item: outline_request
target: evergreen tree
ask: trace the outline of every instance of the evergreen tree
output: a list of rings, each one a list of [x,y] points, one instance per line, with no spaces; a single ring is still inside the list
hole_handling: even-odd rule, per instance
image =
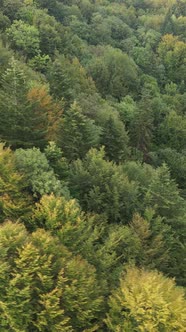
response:
[[[146,206],[150,206],[161,216],[166,218],[169,222],[175,218],[179,219],[179,217],[184,215],[185,209],[185,204],[184,199],[180,196],[178,187],[174,180],[171,179],[169,170],[165,163],[157,169],[154,177],[146,193],[145,198],[144,197]]]
[[[29,147],[34,145],[42,147],[45,145],[45,140],[47,128],[47,123],[46,114],[43,112],[37,112],[38,110],[34,110],[33,105],[29,102],[27,97],[28,89],[28,79],[25,74],[20,64],[16,60],[12,59],[9,66],[5,72],[2,76],[0,84],[0,115],[1,119],[0,128],[0,138],[5,141],[14,148],[23,147]]]
[[[101,142],[105,147],[105,153],[109,160],[112,160],[118,163],[123,161],[128,158],[126,157],[129,155],[129,151],[128,142],[129,140],[123,123],[117,117],[113,116],[110,115],[109,119],[105,122],[101,136]]]
[[[72,163],[70,171],[69,182],[69,187],[73,196],[78,199],[81,205],[85,211],[91,211],[95,213],[105,213],[107,216],[110,222],[121,222],[126,223],[131,218],[132,212],[135,208],[137,202],[138,188],[137,184],[129,181],[127,175],[122,171],[122,167],[118,166],[112,162],[107,161],[104,159],[105,155],[104,149],[99,150],[91,149],[83,160],[78,160]]]
[[[63,152],[65,157],[71,161],[78,158],[83,158],[88,151],[92,147],[97,147],[99,143],[101,129],[95,125],[94,121],[90,119],[83,115],[82,111],[78,105],[75,102],[65,113],[64,117],[63,117],[59,135],[58,145],[60,146]]]

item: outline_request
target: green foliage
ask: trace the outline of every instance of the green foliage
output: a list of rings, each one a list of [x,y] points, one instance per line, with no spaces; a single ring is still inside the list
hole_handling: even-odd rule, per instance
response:
[[[55,142],[51,141],[46,147],[44,151],[46,157],[49,163],[49,164],[53,169],[55,173],[61,180],[66,179],[67,175],[68,177],[69,166],[67,161],[65,157],[63,157],[63,153],[61,149],[57,146]]]
[[[164,164],[157,169],[154,177],[146,193],[145,198],[145,202],[146,206],[152,206],[156,213],[164,217],[169,221],[175,218],[179,218],[180,214],[182,216],[185,210],[185,203],[183,199],[180,195],[177,185],[174,180],[171,179],[168,167]]]
[[[156,218],[155,220],[148,220],[143,219],[140,215],[136,214],[133,218],[132,222],[129,224],[133,234],[135,234],[138,240],[139,244],[138,251],[136,256],[135,261],[138,266],[145,266],[149,268],[157,268],[162,271],[164,267],[165,269],[169,260],[169,255],[167,247],[166,238],[166,234],[170,231],[169,227],[165,226],[162,222],[160,218]],[[154,213],[155,212],[151,211],[146,211],[146,215]]]
[[[23,21],[19,20],[15,20],[11,26],[11,27],[6,30],[6,32],[12,48],[21,51],[23,55],[29,58],[39,53],[39,41],[40,43],[39,36],[39,31],[33,26],[23,22]]]
[[[152,155],[153,160],[154,158],[154,163],[156,163],[158,158],[158,162],[165,162],[168,166],[171,174],[178,184],[180,189],[182,189],[180,193],[184,195],[185,190],[186,186],[186,152],[183,150],[181,153],[176,151],[175,149],[167,148],[166,149],[162,149],[158,150],[158,156],[154,155]]]
[[[8,16],[8,17],[12,22],[15,18],[16,20],[16,15],[17,13],[23,5],[23,1],[21,0],[2,0],[2,9],[4,14]]]
[[[64,99],[68,105],[73,102],[76,97],[83,91],[85,93],[92,93],[95,89],[93,81],[89,78],[87,76],[85,69],[82,67],[77,58],[75,58],[71,61],[64,57],[65,56],[60,56],[52,63],[49,69],[47,76],[48,80],[50,84],[51,92],[56,98],[64,98]]]
[[[86,117],[82,112],[79,106],[75,102],[65,113],[62,122],[58,138],[58,143],[67,159],[72,160],[79,158],[83,158],[90,148],[98,146],[100,138],[100,134],[101,130],[98,126],[95,125],[94,121]]]
[[[10,219],[14,221],[20,219],[26,221],[27,218],[31,211],[32,200],[25,191],[26,186],[25,185],[25,179],[21,174],[17,172],[15,165],[14,157],[12,153],[9,149],[5,149],[4,145],[1,142],[0,147],[0,216],[1,214],[0,220],[1,222],[6,219]]]
[[[2,12],[0,12],[0,30],[3,31],[11,25],[11,23],[9,19],[5,14],[4,16]]]
[[[31,68],[37,71],[44,72],[45,72],[49,61],[50,61],[50,59],[49,55],[42,55],[38,54],[29,61],[29,64]]]
[[[182,41],[180,41],[178,37],[171,34],[166,34],[168,35],[163,36],[158,48],[159,56],[165,67],[167,76],[172,82],[180,83],[183,79],[184,82],[186,73],[185,70],[185,65],[186,47],[186,43]]]
[[[64,184],[58,180],[52,168],[50,167],[46,157],[39,149],[35,148],[31,149],[26,149],[28,150],[19,149],[15,152],[16,162],[16,166],[19,171],[24,174],[27,184],[28,188],[36,197],[53,192],[57,195],[68,194],[68,192]]]
[[[94,268],[79,257],[72,257],[70,253],[54,238],[43,230],[39,230],[31,235],[27,235],[23,226],[6,223],[0,230],[0,258],[2,267],[1,274],[1,278],[6,286],[0,296],[1,300],[1,325],[5,330],[8,329],[14,331],[44,331],[48,330],[59,331],[81,331],[88,328],[97,330],[99,321],[97,312],[101,309],[102,299],[99,295],[100,291],[96,281]],[[14,256],[10,255],[14,247]]]
[[[142,104],[136,112],[129,126],[129,132],[131,145],[137,150],[141,152],[143,156],[143,161],[148,161],[148,151],[149,151],[152,144],[154,126],[153,121],[154,123],[154,115],[150,109],[149,108],[148,102],[149,101],[145,100],[145,108],[144,105],[144,101]]]
[[[111,116],[105,121],[101,137],[101,144],[104,145],[105,149],[106,156],[111,160],[112,160],[118,163],[123,161],[127,158],[129,154],[129,150],[128,143],[129,140],[124,124],[120,121],[119,117],[109,115]]]
[[[56,50],[61,49],[62,43],[62,38],[61,34],[65,33],[64,32],[62,26],[56,21],[54,17],[49,15],[46,10],[43,10],[34,8],[33,10],[32,8],[32,16],[31,20],[36,28],[38,29],[39,33],[40,44],[40,49],[42,53],[51,57],[53,57],[55,53]],[[29,12],[28,8],[27,10],[24,14],[23,9],[21,13],[20,12],[21,18],[23,15],[28,17]]]
[[[34,213],[34,221],[38,224],[35,226],[45,228],[46,230],[50,230],[54,231],[63,229],[62,230],[65,237],[65,230],[70,233],[65,238],[70,239],[70,234],[73,236],[73,232],[75,232],[78,225],[81,221],[81,212],[80,208],[77,203],[74,199],[68,201],[63,197],[56,197],[52,194],[50,195],[45,195],[41,198],[40,202],[36,204],[36,209]],[[83,218],[83,213],[82,216]]]
[[[161,125],[159,129],[160,140],[161,144],[176,150],[179,151],[183,151],[181,150],[185,148],[186,134],[186,117],[184,114],[183,116],[178,114],[174,111],[171,111],[165,118]]]
[[[163,331],[172,332],[173,330],[183,332],[185,327],[185,301],[183,289],[177,288],[174,281],[166,278],[158,272],[154,271],[150,272],[132,267],[129,268],[121,279],[119,288],[114,291],[109,301],[110,310],[105,321],[110,331],[143,331],[156,332]]]
[[[47,127],[47,117],[46,112],[40,111],[38,109],[34,109],[34,104],[28,100],[29,84],[28,77],[24,70],[19,62],[12,58],[7,69],[2,75],[0,82],[0,115],[1,119],[0,130],[0,138],[5,141],[14,148],[21,147],[30,147],[34,145],[42,147],[45,143]]]
[[[1,332],[91,332],[95,331],[138,332],[162,332],[185,331],[185,303],[183,291],[177,288],[175,282],[181,286],[186,286],[186,242],[185,235],[186,197],[185,182],[186,160],[185,156],[186,126],[185,118],[186,100],[185,86],[186,74],[186,0],[116,0],[0,0],[0,140],[5,143],[0,144],[0,328]],[[158,271],[176,280],[167,279]]]
[[[46,195],[41,198],[40,202],[36,204],[36,208],[32,218],[32,223],[33,227],[42,227],[50,231],[54,234],[57,234],[61,242],[76,254],[80,254],[90,263],[96,266],[97,273],[104,292],[108,295],[108,290],[116,285],[124,263],[126,263],[137,260],[139,255],[141,255],[141,263],[145,261],[143,256],[147,249],[147,248],[137,233],[132,227],[118,225],[116,226],[108,226],[104,216],[92,215],[85,215],[81,210],[75,199],[68,201],[61,197],[56,197],[53,195]],[[154,250],[151,256],[154,260],[157,250],[161,254],[162,244],[161,247]],[[153,262],[156,265],[158,258]],[[150,229],[148,233],[150,239]],[[160,240],[158,244],[161,242],[161,235]]]
[[[96,83],[96,87],[101,93],[103,97],[110,95],[115,98],[119,101],[128,94],[133,92],[137,86],[138,82],[138,77],[137,68],[135,63],[128,55],[121,52],[120,50],[109,47],[100,50],[100,56],[96,57],[89,65],[89,71]]]
[[[12,52],[7,48],[3,45],[3,41],[1,39],[0,44],[0,61],[1,67],[0,72],[0,76],[1,78],[2,72],[3,74],[6,69],[9,62],[12,57]]]
[[[132,211],[135,207],[137,196],[138,188],[136,184],[128,180],[127,176],[123,173],[121,168],[112,162],[104,160],[104,156],[105,154],[103,149],[99,150],[91,149],[88,153],[83,161],[79,160],[75,161],[72,165],[69,180],[69,185],[72,195],[79,200],[81,205],[85,210],[92,211],[99,213],[105,212],[108,217],[110,222],[119,221],[126,222],[131,216]]]

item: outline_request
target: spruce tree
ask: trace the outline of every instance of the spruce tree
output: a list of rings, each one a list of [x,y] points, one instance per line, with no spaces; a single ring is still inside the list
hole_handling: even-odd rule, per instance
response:
[[[37,112],[33,104],[29,101],[27,96],[29,89],[29,84],[28,78],[18,61],[17,61],[12,58],[10,62],[8,67],[2,76],[0,82],[0,119],[1,117],[0,126],[0,136],[1,140],[5,141],[14,149],[19,147],[23,147],[25,148],[35,146],[43,147],[45,144],[45,140],[47,129],[47,120],[46,113],[42,112]]]

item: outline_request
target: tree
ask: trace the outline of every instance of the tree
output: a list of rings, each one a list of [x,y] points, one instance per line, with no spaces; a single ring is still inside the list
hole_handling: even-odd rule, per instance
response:
[[[67,58],[63,56],[59,56],[49,67],[47,75],[48,80],[50,85],[51,93],[54,97],[59,99],[63,98],[65,102],[68,106],[73,102],[82,91],[87,94],[91,94],[95,91],[95,87],[93,82],[91,78],[87,74],[85,68],[82,67],[78,59],[76,57],[71,61],[67,59]]]
[[[165,67],[166,71],[167,78],[176,83],[181,84],[182,81],[185,81],[186,77],[185,65],[186,49],[186,43],[182,41],[180,41],[178,37],[170,34],[166,34],[168,35],[163,36],[161,42],[159,43],[158,50],[159,55],[161,60]]]
[[[169,222],[175,218],[179,219],[179,217],[184,215],[185,209],[185,204],[184,199],[180,196],[178,187],[174,180],[171,179],[169,170],[165,163],[161,167],[157,168],[155,175],[152,180],[149,186],[144,199],[146,206],[151,206],[156,212],[156,214],[166,218]]]
[[[5,31],[5,29],[9,27],[11,24],[10,20],[9,19],[6,15],[3,15],[2,11],[0,14],[0,29],[1,31]]]
[[[41,53],[49,56],[52,57],[54,56],[56,50],[60,50],[61,46],[61,43],[62,39],[61,34],[63,34],[63,30],[62,25],[59,24],[54,17],[49,15],[46,10],[35,8],[34,8],[32,16],[32,21],[39,32],[40,46]]]
[[[0,324],[3,332],[10,330],[14,332],[21,331],[30,331],[42,332],[46,331],[65,332],[92,330],[94,331],[98,330],[100,322],[99,313],[102,307],[103,298],[100,296],[101,292],[96,279],[95,269],[79,256],[72,256],[68,250],[55,238],[48,233],[41,229],[29,235],[25,230],[23,225],[8,223],[0,227],[0,253],[1,271],[0,276],[1,282],[0,286],[1,290],[0,299]]]
[[[169,255],[169,251],[168,244],[170,247],[172,243],[167,243],[167,233],[170,233],[170,227],[164,225],[161,218],[157,218],[153,219],[153,210],[149,210],[145,211],[146,215],[150,214],[150,220],[142,218],[138,213],[134,215],[131,224],[130,222],[130,227],[131,231],[135,234],[138,241],[138,251],[135,258],[135,262],[137,266],[149,268],[156,268],[161,271],[162,271],[166,268],[170,258]]]
[[[0,44],[0,61],[1,65],[0,72],[0,77],[2,77],[2,75],[5,71],[6,70],[9,63],[12,57],[13,53],[13,52],[7,48],[3,45],[3,41],[1,39]]]
[[[136,149],[142,153],[144,161],[148,161],[149,157],[149,153],[150,147],[152,143],[153,131],[154,128],[153,123],[153,116],[152,112],[147,109],[138,109],[133,120],[130,125],[129,130],[130,144],[134,147],[134,151]]]
[[[101,130],[98,126],[95,125],[94,121],[86,117],[82,112],[81,108],[75,103],[65,112],[62,122],[60,130],[58,137],[58,144],[61,148],[63,152],[65,157],[70,161],[79,158],[83,158],[90,148],[98,146],[100,138],[100,134]]]
[[[72,196],[78,199],[82,208],[86,211],[91,211],[95,213],[104,213],[107,215],[109,222],[121,222],[126,223],[131,217],[132,211],[134,211],[136,205],[138,192],[138,186],[135,182],[130,182],[126,174],[122,171],[122,167],[118,166],[112,162],[104,160],[105,154],[103,148],[98,151],[94,149],[91,149],[83,160],[74,161],[71,166],[69,178],[69,186]]]
[[[62,230],[63,236],[64,234],[64,239],[69,240],[80,224],[82,219],[84,219],[83,214],[76,200],[74,199],[67,200],[65,197],[56,197],[53,193],[49,195],[43,195],[39,203],[36,203],[36,208],[33,216],[33,220],[37,227],[41,227],[47,230],[52,231],[55,235],[57,230]],[[65,231],[67,232],[67,236],[65,235]],[[66,245],[65,241],[62,242]]]
[[[159,149],[157,153],[158,155],[158,161],[161,163],[165,163],[168,165],[171,175],[176,181],[179,187],[179,189],[181,189],[180,193],[183,197],[185,193],[186,183],[186,151],[178,152],[174,149],[168,148],[164,148],[166,149]]]
[[[25,180],[23,176],[16,169],[15,163],[14,156],[10,149],[6,149],[2,143],[0,145],[0,216],[1,214],[0,221],[2,222],[7,219],[14,221],[19,220],[24,220],[25,224],[27,224],[28,217],[29,217],[31,212],[32,198],[28,194],[25,189],[26,189]]]
[[[1,304],[0,309],[1,313],[0,324],[4,331],[8,330],[17,331],[30,331],[34,329],[36,331],[43,331],[52,325],[55,332],[61,331],[62,327],[65,332],[73,331],[69,323],[69,318],[64,316],[64,311],[60,306],[61,287],[65,280],[62,274],[58,276],[55,288],[52,278],[53,271],[52,270],[52,255],[43,251],[46,242],[50,245],[51,237],[42,233],[34,234],[32,239],[30,239],[23,226],[9,222],[1,226],[0,232],[1,252],[7,247],[7,254],[3,256],[1,253],[0,257],[1,265],[5,267],[5,260],[9,268],[9,276],[6,274],[6,291],[0,294]],[[39,237],[43,239],[43,244],[39,246]],[[6,271],[3,268],[3,273]]]
[[[31,104],[33,113],[37,115],[38,117],[37,122],[35,125],[35,129],[39,129],[42,130],[42,127],[47,140],[57,140],[58,135],[59,133],[59,129],[61,122],[62,113],[63,113],[62,107],[59,102],[55,102],[52,98],[49,93],[49,89],[47,85],[37,85],[39,86],[35,86],[28,91],[27,98],[30,103]]]
[[[102,16],[101,13],[95,12],[97,13],[93,13],[91,23],[91,28],[92,32],[88,37],[90,38],[88,38],[91,44],[95,45],[104,44],[109,44],[112,42],[111,35],[111,27],[108,22],[107,19]]]
[[[119,101],[128,94],[132,94],[135,90],[138,84],[138,74],[137,67],[135,63],[128,55],[117,49],[106,47],[101,49],[100,56],[94,56],[92,60],[89,64],[88,70],[92,77],[95,81],[97,89],[103,97],[110,95],[115,98]]]
[[[36,108],[34,103],[30,102],[28,97],[29,87],[29,80],[21,65],[18,61],[12,59],[9,64],[9,68],[4,72],[0,81],[1,84],[0,89],[0,115],[1,119],[0,130],[0,138],[5,141],[14,148],[23,147],[30,147],[34,145],[36,146],[43,147],[46,143],[47,121],[47,113],[41,109]]]
[[[129,154],[129,150],[128,143],[129,139],[124,125],[120,119],[119,118],[119,117],[110,115],[110,116],[105,122],[102,129],[101,138],[101,144],[104,145],[105,149],[105,153],[109,160],[112,160],[118,163],[123,161],[127,158]]]
[[[164,148],[164,146],[169,147],[176,150],[180,152],[185,148],[186,132],[186,116],[184,115],[177,114],[176,111],[172,110],[167,115],[162,122],[159,128],[158,133],[160,143]]]
[[[3,13],[8,16],[8,17],[12,22],[15,18],[16,20],[16,15],[19,10],[23,7],[23,1],[19,0],[3,0],[3,6],[2,4]]]
[[[133,58],[138,66],[142,69],[144,73],[148,73],[152,75],[153,71],[153,68],[156,68],[155,63],[155,55],[153,51],[149,45],[145,46],[147,47],[134,47],[132,54]]]
[[[183,332],[185,327],[186,304],[184,296],[184,290],[180,288],[176,287],[174,280],[166,278],[161,274],[155,271],[147,271],[138,269],[134,267],[130,267],[126,272],[120,281],[120,287],[114,291],[109,300],[109,305],[110,309],[105,322],[110,331],[116,331],[121,332],[125,331],[129,332],[133,331],[152,332],[158,332],[163,331],[170,332],[174,331]]]
[[[69,167],[67,160],[63,155],[63,153],[61,149],[57,146],[55,142],[51,141],[50,141],[48,145],[46,147],[44,151],[46,157],[48,161],[50,166],[51,166],[55,173],[59,178],[59,179],[64,180],[66,179],[68,175]]]
[[[27,24],[20,20],[15,20],[11,26],[11,27],[6,30],[6,33],[13,49],[20,51],[23,55],[29,58],[30,58],[39,53],[39,45],[40,41],[39,36],[39,32],[37,28],[32,25]]]
[[[15,153],[15,161],[17,169],[23,174],[26,180],[27,189],[36,197],[39,197],[45,194],[54,193],[57,195],[63,195],[63,194],[68,196],[68,191],[64,183],[58,179],[53,170],[50,166],[46,157],[44,153],[42,153],[37,147],[32,149],[26,149],[28,150],[21,149],[17,149]]]
[[[56,0],[36,0],[37,5],[42,8],[47,8],[49,12],[51,15],[55,15],[57,11],[57,4]]]
[[[41,199],[39,203],[36,203],[36,207],[32,216],[32,224],[34,228],[41,227],[52,232],[52,234],[57,235],[61,243],[63,243],[73,254],[80,255],[92,265],[96,267],[97,276],[102,289],[103,294],[108,295],[110,289],[113,289],[118,283],[118,278],[123,268],[123,264],[137,259],[139,254],[144,249],[143,253],[147,248],[142,246],[138,237],[132,227],[120,225],[109,225],[104,215],[86,214],[82,211],[76,200],[72,199],[67,201],[64,197],[56,197],[52,194],[50,195],[44,195]],[[161,247],[156,250],[161,252]],[[160,244],[160,241],[155,243]],[[148,234],[150,236],[150,230]]]

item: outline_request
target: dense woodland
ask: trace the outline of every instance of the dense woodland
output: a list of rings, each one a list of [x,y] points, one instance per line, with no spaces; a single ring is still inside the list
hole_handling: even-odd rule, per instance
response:
[[[0,332],[186,332],[186,301],[184,295],[186,284],[186,251],[185,247],[186,201],[186,0],[0,0],[0,215]]]

